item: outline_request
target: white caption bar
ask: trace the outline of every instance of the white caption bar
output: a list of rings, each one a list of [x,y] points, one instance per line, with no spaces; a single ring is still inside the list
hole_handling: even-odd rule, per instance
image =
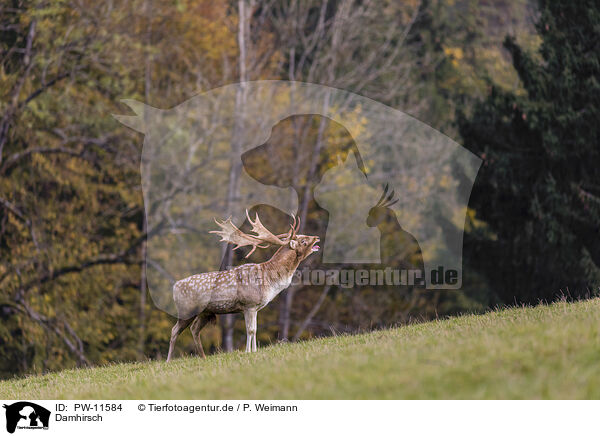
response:
[[[121,434],[127,430],[146,435],[171,435],[175,432],[189,431],[212,434],[232,434],[236,431],[256,433],[262,436],[274,435],[339,434],[349,435],[360,434],[453,434],[468,435],[545,434],[598,434],[597,413],[600,405],[598,401],[418,401],[230,401],[194,400],[88,401],[0,400],[5,407],[0,420],[0,434],[32,435],[92,435]],[[33,430],[46,430],[40,434]]]

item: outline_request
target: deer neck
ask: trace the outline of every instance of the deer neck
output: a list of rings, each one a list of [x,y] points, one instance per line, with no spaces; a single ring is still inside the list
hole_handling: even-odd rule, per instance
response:
[[[268,261],[263,263],[264,266],[270,270],[279,272],[284,273],[293,273],[299,265],[300,260],[295,251],[290,249],[286,247],[280,247],[276,252]]]
[[[300,262],[300,259],[295,251],[285,247],[281,247],[270,259],[262,264],[265,274],[265,281],[267,286],[273,285],[277,286],[287,282],[288,286],[293,274],[297,268]]]

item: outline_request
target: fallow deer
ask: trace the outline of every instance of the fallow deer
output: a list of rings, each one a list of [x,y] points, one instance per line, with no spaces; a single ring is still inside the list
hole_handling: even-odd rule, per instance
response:
[[[291,283],[292,277],[300,262],[319,249],[319,236],[297,235],[300,221],[295,218],[288,233],[275,235],[264,227],[256,213],[255,221],[251,220],[246,209],[246,215],[255,235],[243,233],[232,222],[230,217],[223,222],[215,221],[221,230],[209,232],[219,235],[222,241],[235,245],[234,250],[244,246],[252,246],[252,250],[244,258],[248,258],[257,248],[266,248],[272,245],[281,246],[268,261],[259,264],[249,263],[228,270],[210,272],[194,275],[178,281],[173,285],[173,296],[178,312],[178,320],[172,330],[167,360],[171,359],[177,337],[192,323],[191,330],[199,355],[205,357],[200,338],[200,331],[207,323],[216,321],[216,314],[243,313],[247,330],[246,352],[256,351],[257,312],[264,307]]]

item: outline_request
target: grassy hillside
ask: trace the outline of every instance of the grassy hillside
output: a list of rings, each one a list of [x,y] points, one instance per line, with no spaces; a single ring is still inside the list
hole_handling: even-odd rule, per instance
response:
[[[600,398],[600,298],[571,304],[563,303],[531,308],[518,308],[494,312],[479,316],[466,316],[355,336],[341,336],[299,343],[262,347],[257,354],[234,353],[214,355],[204,361],[191,356],[168,363],[155,361],[70,371],[0,382],[0,398],[13,399],[95,398],[110,399],[236,398],[265,399],[323,399],[402,398],[407,399],[482,398]]]

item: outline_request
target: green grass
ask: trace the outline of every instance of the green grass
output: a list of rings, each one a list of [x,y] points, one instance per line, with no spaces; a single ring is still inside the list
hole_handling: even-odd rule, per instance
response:
[[[297,343],[262,347],[255,355],[238,352],[213,355],[204,360],[193,357],[177,359],[170,363],[154,361],[67,371],[0,382],[0,398],[13,399],[208,399],[445,399],[458,398],[481,399],[514,399],[557,398],[600,399],[600,298],[581,302],[503,310],[476,316],[465,316],[354,336],[340,336]]]

